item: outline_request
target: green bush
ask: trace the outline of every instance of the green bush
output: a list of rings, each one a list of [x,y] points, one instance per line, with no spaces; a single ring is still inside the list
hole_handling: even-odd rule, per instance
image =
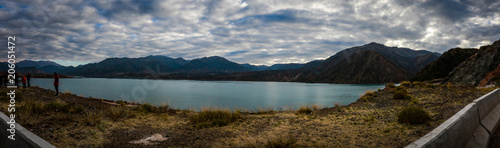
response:
[[[411,86],[411,83],[408,81],[404,81],[402,82],[401,82],[400,86],[409,87]]]
[[[398,121],[399,123],[416,124],[422,124],[427,122],[431,120],[429,113],[422,108],[420,107],[411,106],[413,107],[407,107],[402,110],[399,112],[398,117]]]
[[[199,128],[204,128],[220,126],[225,126],[231,123],[236,121],[237,119],[241,118],[241,114],[238,112],[231,113],[229,110],[225,109],[203,109],[203,110],[196,114],[189,117],[191,123],[197,124],[198,129]]]
[[[401,91],[407,93],[408,93],[407,89],[405,87],[401,86],[398,86],[394,88],[394,90],[393,88],[391,92],[394,93]]]
[[[394,99],[404,99],[408,98],[408,96],[407,92],[403,91],[398,91],[394,93],[393,98]]]
[[[415,81],[411,84],[414,86],[421,86],[422,84],[423,83],[419,81]]]
[[[495,85],[496,87],[500,87],[500,79],[499,79],[495,81]]]
[[[386,87],[389,88],[394,88],[395,86],[395,84],[393,83],[390,83],[386,84]]]
[[[312,113],[312,109],[308,106],[301,106],[297,111],[297,113],[302,114],[308,114]]]

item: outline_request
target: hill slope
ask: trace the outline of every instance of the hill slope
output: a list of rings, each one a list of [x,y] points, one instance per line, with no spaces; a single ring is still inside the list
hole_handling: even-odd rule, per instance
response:
[[[487,74],[495,70],[495,69],[500,63],[500,40],[496,40],[492,45],[482,46],[479,51],[457,66],[449,75],[447,81],[451,83],[466,84],[476,86],[485,78]]]
[[[180,69],[175,71],[178,73],[189,74],[224,74],[237,72],[241,72],[250,71],[238,63],[232,62],[224,58],[217,56],[213,56],[211,57],[206,57],[198,59],[191,60]]]
[[[342,54],[347,55],[354,53],[359,53],[366,50],[378,52],[379,53],[388,59],[392,61],[400,67],[412,73],[416,73],[417,72],[426,65],[436,60],[440,55],[439,53],[435,53],[423,50],[413,50],[408,48],[388,47],[382,44],[371,42],[373,43],[366,44],[362,46],[358,46],[350,48],[338,52]]]
[[[474,54],[479,50],[475,49],[468,49],[454,48],[449,50],[444,53],[435,61],[426,66],[420,71],[412,78],[412,81],[420,81],[431,80],[440,78],[444,78],[456,67],[461,63]]]
[[[375,83],[398,82],[402,81],[407,80],[411,77],[411,73],[406,71],[390,60],[379,53],[374,51],[365,50],[359,53],[355,53],[344,56],[343,54],[333,56],[325,61],[318,69],[318,70],[310,72],[310,74],[305,77],[303,81],[308,82],[316,82],[339,83],[359,83],[366,84]]]

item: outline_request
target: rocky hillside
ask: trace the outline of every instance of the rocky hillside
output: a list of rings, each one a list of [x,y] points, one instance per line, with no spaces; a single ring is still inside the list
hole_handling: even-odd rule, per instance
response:
[[[311,72],[302,80],[306,82],[316,82],[339,83],[356,83],[367,84],[376,83],[399,82],[407,80],[411,77],[411,73],[401,68],[396,64],[381,54],[374,51],[366,50],[362,52],[350,54],[346,56],[342,55],[337,55],[325,60],[323,64],[318,69]]]
[[[456,67],[449,75],[446,82],[461,84],[466,84],[476,86],[485,78],[487,74],[495,70],[495,69],[500,63],[500,39],[491,45],[486,46],[482,46],[477,53],[473,55]]]
[[[485,78],[481,81],[480,82],[478,86],[482,87],[486,87],[484,86],[488,85],[495,83],[498,86],[500,86],[500,81],[497,80],[500,80],[500,63],[497,68],[496,67],[495,71],[488,73]]]
[[[461,63],[474,54],[479,50],[475,49],[470,49],[454,48],[449,50],[444,53],[435,61],[429,64],[417,73],[415,75],[412,79],[412,81],[422,81],[443,78],[447,77],[450,72]]]

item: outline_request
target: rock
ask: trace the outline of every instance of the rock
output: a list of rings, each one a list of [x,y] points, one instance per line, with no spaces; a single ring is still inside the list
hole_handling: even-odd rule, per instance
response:
[[[151,145],[158,144],[157,142],[159,142],[167,140],[169,138],[166,138],[159,134],[153,134],[155,135],[138,140],[134,141],[130,141],[129,143],[136,144]]]
[[[480,82],[478,86],[483,87],[487,86],[485,85],[490,85],[494,83],[495,81],[500,79],[500,64],[499,64],[495,71],[488,73],[484,79]]]

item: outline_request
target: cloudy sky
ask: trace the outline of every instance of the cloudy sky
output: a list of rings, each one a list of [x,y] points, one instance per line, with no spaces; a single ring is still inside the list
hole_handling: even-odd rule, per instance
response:
[[[476,47],[489,44],[500,38],[500,2],[496,0],[59,0],[1,0],[0,5],[0,36],[6,41],[7,36],[16,36],[17,59],[52,60],[67,65],[74,65],[91,62],[97,62],[109,57],[141,57],[149,55],[161,55],[190,59],[218,55],[239,63],[265,64],[286,63],[292,62],[301,63],[317,59],[324,59],[345,48],[376,42],[391,46],[406,47],[419,50],[427,50],[441,53],[453,47]]]

